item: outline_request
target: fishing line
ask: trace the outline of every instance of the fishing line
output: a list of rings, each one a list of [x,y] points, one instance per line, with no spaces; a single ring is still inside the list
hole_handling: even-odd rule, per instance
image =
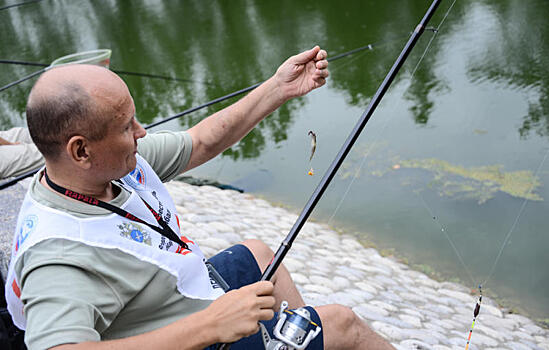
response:
[[[528,197],[533,189],[534,187],[534,183],[532,183],[527,194],[526,195],[524,200],[513,223],[502,244],[501,247],[488,276],[481,285],[485,285],[489,279],[493,276],[496,267],[509,240],[511,236],[514,232],[520,218],[523,213],[527,203],[529,202]],[[535,172],[535,177],[537,177],[546,160],[546,159],[549,154],[549,147]]]
[[[445,236],[453,249],[461,264],[465,270],[471,280],[473,286],[475,283],[475,279],[474,279],[470,269],[468,268],[454,243],[450,238],[447,232],[447,230],[444,226],[438,219],[439,216],[434,214],[423,198],[418,191],[413,191],[420,199],[425,208],[433,219],[438,224],[441,231]]]
[[[361,55],[355,57],[344,64],[338,66],[334,69],[329,69],[332,72],[355,61],[364,53],[368,50],[372,51],[376,48],[386,45],[394,41],[401,40],[405,36],[397,37],[372,43],[334,56],[327,59],[328,62],[333,61],[361,52]],[[206,81],[199,81],[195,80],[162,75],[148,73],[125,71],[122,70],[110,69],[115,73],[122,75],[130,75],[172,81],[176,81],[190,83],[198,83],[206,85],[218,86],[218,84]],[[49,67],[49,65],[42,63],[17,60],[0,59],[0,64],[26,65],[30,66]],[[44,70],[40,70],[0,88],[0,92],[25,81],[39,74],[44,72]],[[240,94],[249,91],[245,89],[238,93]],[[430,30],[428,27],[426,30]]]
[[[339,210],[342,204],[345,200],[351,188],[363,167],[374,145],[385,131],[388,125],[389,121],[393,119],[392,115],[395,113],[390,113],[388,118],[384,118],[384,122],[380,130],[379,130],[374,138],[373,145],[367,149],[366,154],[364,155],[359,167],[356,171],[341,199],[338,203],[333,213],[328,221],[329,226]],[[441,27],[449,13],[452,9],[456,1],[454,0],[450,6],[442,20],[439,24],[435,29],[430,29],[433,33],[433,34],[426,47],[423,53],[418,62],[414,68],[409,79],[410,83],[404,91],[404,93],[408,90],[412,82],[416,72],[418,68],[422,62],[434,39],[438,33]],[[399,108],[403,100],[399,100],[399,101],[392,109],[395,111]]]
[[[117,74],[122,75],[128,75],[158,79],[170,81],[175,81],[189,83],[198,83],[206,85],[215,86],[219,86],[216,84],[211,82],[205,81],[199,81],[191,79],[179,78],[178,77],[161,75],[148,73],[127,71],[122,70],[110,69],[112,71]],[[33,62],[14,60],[1,59],[0,64],[5,64],[22,65],[44,67],[48,67],[48,64]],[[22,78],[5,86],[0,88],[0,92],[8,88],[16,85],[35,76],[36,75],[44,72],[44,70],[40,70],[32,74]]]
[[[14,4],[1,7],[0,6],[0,11],[11,8],[16,7],[17,7],[33,3],[36,3],[44,0],[28,0],[30,1],[26,1],[19,3]]]
[[[256,84],[215,99],[198,106],[185,110],[172,116],[144,126],[145,129],[149,129],[172,120],[209,106],[226,100],[252,90],[259,86],[262,82],[255,83]],[[328,58],[328,61],[332,61],[349,56],[350,52],[357,53],[357,52],[383,45],[393,41],[398,40],[398,38],[392,38],[392,39],[381,41],[377,43],[365,45],[357,49],[354,49],[335,56],[332,58]],[[35,169],[28,172],[20,176],[4,182],[0,184],[0,190],[11,186],[23,179],[31,176],[39,170]],[[2,60],[1,63],[35,65],[40,65],[42,64],[20,61],[16,61]]]

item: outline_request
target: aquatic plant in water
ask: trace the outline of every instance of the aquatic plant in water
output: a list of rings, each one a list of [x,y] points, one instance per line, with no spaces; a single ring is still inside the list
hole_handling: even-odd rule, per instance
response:
[[[515,171],[505,172],[502,165],[494,165],[466,168],[462,166],[452,164],[446,161],[433,158],[419,159],[403,160],[399,162],[400,168],[414,168],[426,170],[434,174],[434,179],[430,186],[437,188],[440,195],[451,196],[467,199],[476,199],[480,205],[494,196],[497,191],[501,191],[515,197],[527,199],[535,201],[541,201],[544,199],[534,191],[541,185],[539,179],[530,171]]]
[[[395,172],[401,172],[407,169],[418,169],[426,171],[432,174],[433,178],[427,185],[442,196],[463,199],[472,199],[481,204],[494,197],[499,190],[514,197],[538,201],[544,200],[536,191],[540,186],[539,178],[530,171],[523,170],[515,171],[504,171],[503,165],[491,165],[467,168],[459,165],[452,164],[447,161],[434,158],[404,160],[397,156],[387,155],[380,151],[385,145],[379,144],[375,146],[367,145],[361,145],[356,152],[350,156],[348,161],[343,164],[339,172],[340,179],[345,180],[354,177],[359,177],[365,172],[372,176],[383,177]],[[414,178],[414,174],[404,173],[406,175],[401,181],[402,186],[417,186],[418,180]],[[363,161],[363,157],[367,157],[361,170],[359,168]]]

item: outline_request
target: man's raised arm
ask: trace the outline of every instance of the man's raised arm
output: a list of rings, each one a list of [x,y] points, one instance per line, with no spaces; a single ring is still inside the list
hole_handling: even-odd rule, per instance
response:
[[[187,131],[192,136],[193,147],[188,166],[184,171],[191,169],[209,160],[225,150],[241,139],[263,119],[291,98],[304,95],[315,89],[324,85],[329,74],[328,69],[327,53],[317,46],[312,49],[291,57],[282,64],[274,75],[239,101],[203,120]]]

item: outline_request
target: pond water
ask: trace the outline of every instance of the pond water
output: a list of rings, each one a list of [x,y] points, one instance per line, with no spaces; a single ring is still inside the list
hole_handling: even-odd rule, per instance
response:
[[[421,61],[433,33],[426,31],[313,214],[313,218],[352,233],[394,254],[420,269],[447,279],[458,280],[473,289],[482,282],[487,294],[540,319],[549,319],[549,257],[548,250],[549,150],[549,20],[549,3],[545,0],[458,0]],[[112,48],[111,69],[174,76],[186,81],[170,81],[122,74],[134,97],[139,119],[144,125],[268,78],[285,58],[319,43],[331,56],[373,43],[373,48],[330,63],[330,83],[307,96],[287,103],[238,144],[189,174],[239,186],[298,212],[302,208],[366,106],[430,2],[422,0],[354,1],[199,1],[55,1],[48,0],[0,12],[0,59],[48,63],[66,54],[99,48]],[[34,79],[0,93],[0,127],[23,125],[25,100]],[[230,100],[155,128],[183,131],[206,116],[236,100]],[[38,69],[31,66],[0,64],[0,85],[4,85]],[[309,130],[314,130],[318,139],[316,154],[309,165]],[[430,24],[438,25],[452,2],[444,1]],[[315,170],[315,176],[306,175],[311,165]],[[0,1],[0,7],[16,1]]]

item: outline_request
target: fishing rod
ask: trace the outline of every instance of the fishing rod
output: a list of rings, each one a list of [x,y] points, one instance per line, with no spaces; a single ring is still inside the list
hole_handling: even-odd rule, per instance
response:
[[[179,113],[148,125],[144,126],[145,129],[149,129],[172,120],[212,105],[242,94],[252,90],[259,86],[263,82],[259,82],[255,84],[243,89],[233,92],[200,105],[183,111]],[[352,54],[366,50],[373,50],[374,48],[402,38],[400,37],[377,42],[353,49],[335,56],[327,59],[330,62],[346,57]],[[40,169],[36,169],[28,172],[3,183],[0,186],[0,190],[4,189],[13,185],[25,178],[31,176]],[[45,64],[22,61],[4,60],[0,60],[0,63],[18,64],[48,67]],[[427,31],[430,28],[426,28]]]
[[[49,65],[42,63],[32,62],[13,60],[9,60],[1,59],[0,64],[7,64],[24,65],[31,66],[44,67],[44,69],[39,70],[33,73],[18,80],[8,84],[0,88],[0,92],[6,89],[16,85],[30,79],[35,76],[44,72]],[[179,78],[177,77],[160,75],[147,73],[126,71],[122,70],[110,69],[115,73],[121,75],[128,75],[151,78],[154,79],[160,79],[170,81],[187,82],[197,82],[197,81],[190,79]],[[217,85],[210,82],[200,81],[198,82],[205,85]]]
[[[16,7],[17,7],[29,4],[39,2],[44,0],[28,0],[30,1],[26,1],[19,3],[8,5],[1,7],[0,6],[0,11],[11,8]]]
[[[261,281],[270,280],[291,248],[292,244],[325,191],[365,126],[369,120],[403,64],[424,31],[425,31],[427,24],[434,14],[441,1],[442,0],[434,0],[421,21],[417,26],[387,75],[379,87],[371,101],[345,142],[315,190],[288,234],[281,244],[270,263],[262,275]],[[217,350],[226,350],[230,348],[230,344],[221,344]]]
[[[405,35],[365,45],[364,46],[347,51],[327,59],[328,62],[337,60],[356,53],[366,50],[372,50],[376,47],[394,41],[400,40],[409,37],[410,33]],[[122,75],[131,75],[165,80],[185,82],[196,82],[194,80],[161,75],[137,72],[133,72],[111,69],[115,73]],[[43,63],[16,60],[0,59],[0,64],[7,64],[20,65],[35,66],[47,68],[50,65]],[[39,74],[44,72],[44,70],[40,70],[0,88],[0,92],[4,90],[27,80]],[[261,84],[261,82],[249,87],[223,97],[218,101],[213,103],[220,102],[224,100],[252,90],[253,89]],[[184,112],[160,121],[158,123],[150,126],[155,126],[181,116],[185,115],[187,111]],[[207,85],[216,85],[215,83],[200,81],[198,82]],[[425,30],[435,30],[432,28],[425,28]]]

